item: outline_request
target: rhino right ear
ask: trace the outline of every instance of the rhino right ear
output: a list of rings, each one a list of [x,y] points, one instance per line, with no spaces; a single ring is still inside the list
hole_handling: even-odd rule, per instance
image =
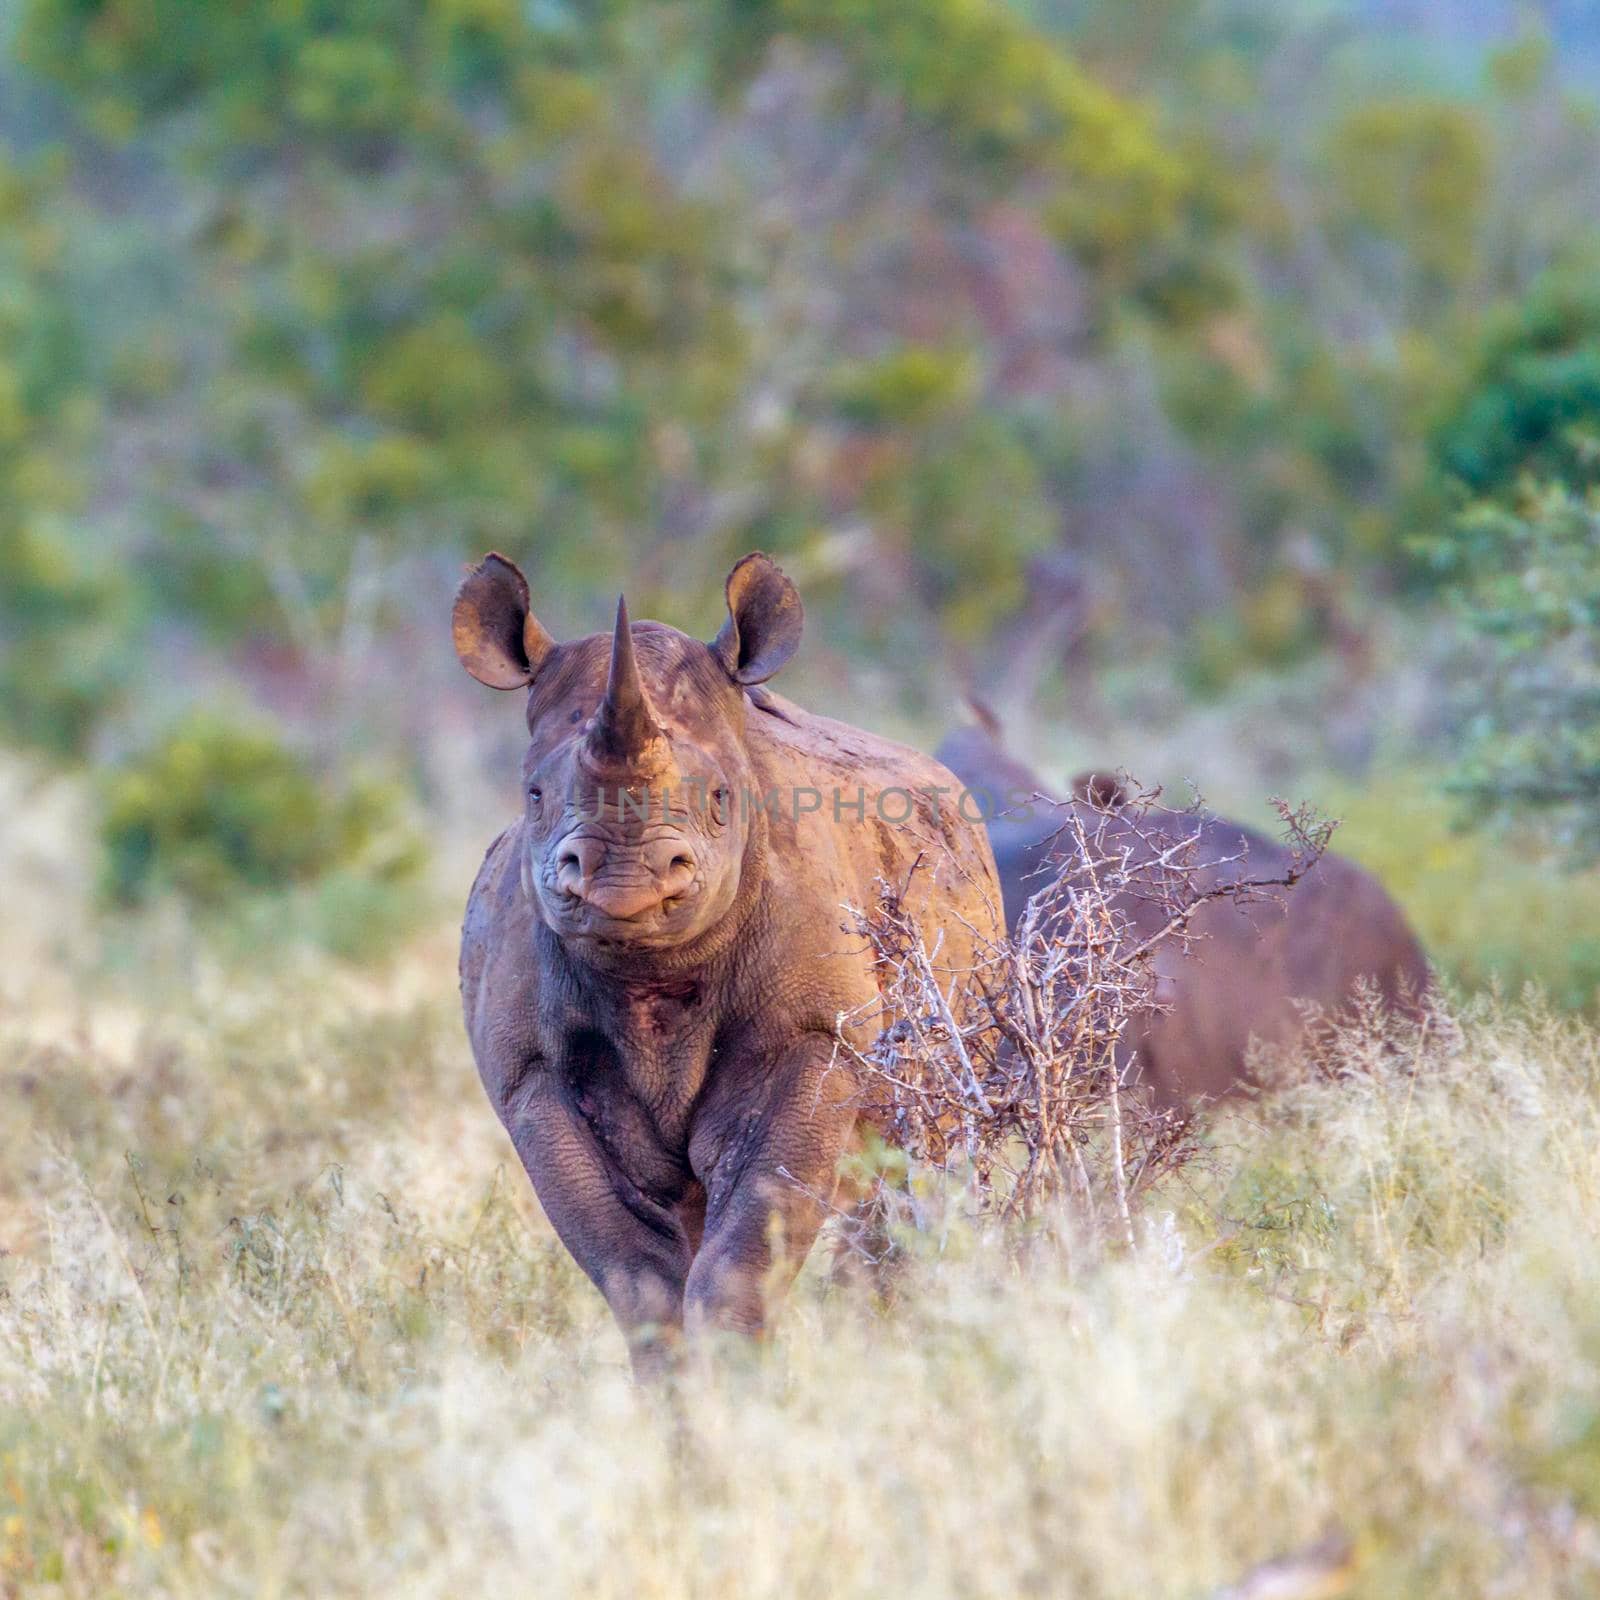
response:
[[[452,619],[453,642],[458,656],[469,674],[490,687],[507,690],[529,685],[556,643],[531,612],[528,584],[517,565],[497,553],[490,553],[468,573],[457,592]]]
[[[796,587],[767,555],[755,551],[741,559],[731,570],[725,586],[728,616],[710,647],[734,681],[747,687],[762,683],[773,676],[792,656],[800,641],[805,613]]]

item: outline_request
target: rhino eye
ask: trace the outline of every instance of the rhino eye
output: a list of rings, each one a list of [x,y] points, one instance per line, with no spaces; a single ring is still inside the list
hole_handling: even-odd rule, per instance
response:
[[[542,789],[537,785],[529,785],[527,791],[528,796],[530,800],[536,803],[542,799]]]

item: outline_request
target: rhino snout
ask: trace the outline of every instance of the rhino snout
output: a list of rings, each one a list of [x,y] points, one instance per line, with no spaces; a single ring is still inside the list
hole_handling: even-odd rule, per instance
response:
[[[560,893],[588,905],[613,921],[628,921],[690,892],[695,886],[698,869],[694,853],[688,841],[678,836],[659,837],[637,845],[613,845],[594,835],[574,835],[563,841],[555,854],[555,882]]]

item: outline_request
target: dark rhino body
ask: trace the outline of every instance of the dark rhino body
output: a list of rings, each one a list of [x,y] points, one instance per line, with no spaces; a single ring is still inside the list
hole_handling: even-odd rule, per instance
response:
[[[747,557],[728,579],[729,622],[710,645],[653,622],[630,626],[621,607],[616,632],[556,645],[532,619],[520,573],[494,556],[469,575],[457,604],[456,645],[469,671],[500,688],[529,684],[525,814],[492,844],[468,902],[460,963],[465,1018],[482,1079],[556,1231],[609,1302],[641,1367],[661,1359],[684,1322],[758,1331],[767,1295],[790,1278],[813,1244],[858,1116],[857,1085],[834,1045],[839,1016],[860,1011],[864,1044],[878,993],[873,970],[841,907],[871,903],[876,878],[911,883],[908,904],[951,971],[972,960],[973,930],[996,931],[1001,897],[985,833],[916,791],[951,790],[951,774],[917,752],[807,712],[754,687],[786,661],[800,635],[799,597],[766,557]],[[669,792],[670,803],[643,816],[624,799]]]
[[[1245,1081],[1249,1043],[1286,1044],[1300,1036],[1307,1002],[1331,1015],[1347,1005],[1361,980],[1372,983],[1391,1007],[1414,1008],[1430,983],[1426,957],[1400,910],[1372,875],[1343,858],[1327,854],[1290,890],[1269,890],[1243,906],[1223,897],[1200,905],[1190,924],[1202,941],[1187,958],[1175,943],[1158,951],[1156,961],[1161,998],[1169,1004],[1130,1045],[1137,1051],[1142,1073],[1166,1105],[1187,1105],[1226,1095]],[[1194,839],[1197,888],[1283,877],[1292,863],[1287,848],[1250,828],[1215,816],[1121,809],[1116,782],[1085,774],[1069,802],[1026,801],[990,818],[989,831],[1003,890],[1007,924],[1013,931],[1030,897],[1050,883],[1070,809],[1082,818],[1086,835],[1109,854],[1128,846],[1143,852],[1135,831],[1162,840]],[[975,791],[1004,796],[1043,794],[1039,781],[982,727],[967,727],[949,736],[938,757]],[[1130,899],[1121,906],[1141,938],[1159,932],[1161,913]]]

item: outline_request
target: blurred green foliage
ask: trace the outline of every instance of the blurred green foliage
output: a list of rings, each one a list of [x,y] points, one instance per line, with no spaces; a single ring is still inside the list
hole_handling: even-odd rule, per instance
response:
[[[82,752],[99,720],[125,697],[131,663],[125,649],[126,594],[101,553],[75,543],[67,526],[38,519],[9,529],[0,547],[0,628],[7,642],[0,664],[0,725],[9,738],[64,756]]]
[[[950,658],[1020,702],[1127,655],[1166,653],[1191,695],[1214,696],[1325,649],[1361,663],[1373,614],[1457,587],[1478,614],[1488,571],[1463,505],[1524,565],[1566,538],[1533,483],[1594,484],[1600,420],[1600,296],[1595,287],[1600,119],[1537,29],[1490,49],[1463,31],[1446,55],[1354,4],[1091,0],[281,0],[199,7],[182,0],[22,0],[0,66],[0,734],[69,757],[106,757],[225,683],[319,726],[318,748],[404,742],[406,700],[435,701],[427,652],[460,560],[496,546],[518,556],[557,631],[594,624],[619,587],[639,611],[708,622],[729,561],[756,546],[790,562],[817,622],[811,647],[893,658],[911,717],[935,715]],[[176,829],[161,872],[193,890],[214,874],[330,881],[345,870],[321,843],[315,867],[212,845],[178,868]],[[1486,710],[1486,741],[1544,784],[1582,761],[1581,737],[1535,721],[1511,738]],[[1573,632],[1520,648],[1523,666],[1576,653]],[[381,659],[385,695],[357,692]]]
[[[1529,983],[1540,987],[1554,1005],[1571,1010],[1600,1010],[1600,871],[1573,871],[1527,830],[1499,833],[1462,827],[1459,808],[1447,802],[1442,792],[1448,773],[1415,767],[1330,796],[1330,807],[1342,819],[1336,847],[1377,873],[1410,918],[1432,961],[1449,980],[1469,991],[1497,984],[1508,998],[1518,998]]]
[[[175,893],[201,909],[240,911],[239,900],[308,886],[340,948],[355,946],[356,925],[367,916],[388,925],[395,896],[404,900],[425,858],[421,840],[407,820],[404,799],[393,786],[370,782],[329,785],[270,732],[198,713],[107,778],[102,829],[108,866],[107,891],[114,899],[132,906],[161,893]]]
[[[63,755],[82,751],[98,718],[118,702],[129,665],[124,652],[128,597],[102,546],[83,534],[77,523],[88,495],[80,458],[94,435],[97,409],[67,271],[69,237],[54,203],[61,177],[58,164],[18,164],[0,144],[0,645],[0,733]]]
[[[244,620],[305,639],[336,626],[354,548],[364,538],[396,549],[525,547],[533,530],[560,527],[540,566],[547,581],[611,579],[625,566],[630,535],[651,517],[649,415],[681,416],[687,426],[717,418],[737,381],[739,338],[720,286],[728,273],[708,211],[673,192],[620,91],[625,70],[644,71],[648,45],[619,39],[622,8],[547,11],[485,3],[268,4],[229,8],[43,2],[29,7],[18,48],[23,61],[68,88],[95,127],[171,163],[200,219],[188,247],[189,343],[197,370],[161,511],[135,555],[153,587],[223,633]]]
[[[1583,497],[1559,481],[1527,493],[1515,510],[1482,500],[1455,519],[1448,535],[1435,543],[1436,558],[1448,568],[1476,649],[1466,676],[1468,723],[1462,769],[1455,783],[1480,815],[1522,819],[1538,815],[1554,826],[1576,856],[1600,857],[1600,488]]]
[[[741,0],[730,6],[746,44],[785,32],[837,48],[869,91],[888,92],[939,136],[959,172],[990,186],[1024,176],[1038,193],[1042,215],[1056,237],[1118,285],[1159,301],[1163,288],[1183,277],[1211,280],[1214,297],[1226,297],[1226,284],[1216,264],[1203,265],[1204,251],[1231,218],[1227,184],[1222,174],[1164,133],[1157,110],[1100,82],[1006,0]]]
[[[1288,571],[1279,571],[1251,595],[1241,596],[1238,605],[1222,614],[1200,620],[1178,651],[1178,664],[1182,680],[1191,693],[1203,699],[1223,695],[1243,673],[1258,668],[1282,669],[1305,657],[1321,643],[1318,621],[1306,598],[1306,586]]]
[[[1534,111],[1555,94],[1552,54],[1537,35],[1492,57],[1475,99],[1391,68],[1292,79],[1320,24],[1312,14],[1176,0],[1139,14],[1095,0],[1036,12],[998,0],[591,0],[532,8],[497,0],[287,0],[200,9],[168,0],[27,0],[14,51],[35,82],[55,85],[83,137],[57,183],[78,190],[124,151],[154,242],[179,214],[165,295],[96,358],[99,393],[160,437],[125,564],[137,591],[221,641],[266,632],[310,649],[341,627],[363,545],[395,557],[508,546],[576,610],[624,582],[680,604],[751,544],[803,556],[846,534],[880,547],[948,639],[976,649],[1018,612],[1037,559],[1073,528],[1082,460],[1193,449],[1236,514],[1205,536],[1238,578],[1239,615],[1146,573],[1150,610],[1201,656],[1279,658],[1318,633],[1316,616],[1284,617],[1283,546],[1308,538],[1353,574],[1403,575],[1407,507],[1432,453],[1451,473],[1504,444],[1506,407],[1537,427],[1535,387],[1582,377],[1525,379],[1492,353],[1461,383],[1457,324],[1501,298],[1490,237],[1532,133],[1553,146],[1537,176],[1548,183],[1584,149],[1581,116]],[[1148,363],[1162,413],[1119,438],[1117,387]],[[1105,418],[1075,415],[1079,373],[1110,390]],[[1429,434],[1444,389],[1460,395],[1461,421]],[[842,588],[817,600],[848,611],[868,594]],[[1109,539],[1097,560],[1139,570]]]
[[[1589,262],[1545,277],[1525,297],[1497,314],[1486,328],[1459,396],[1435,428],[1429,445],[1438,475],[1473,496],[1507,501],[1525,480],[1563,479],[1578,485],[1600,484],[1600,276]]]
[[[698,579],[755,542],[801,548],[825,536],[841,487],[786,468],[836,427],[894,434],[888,469],[858,486],[930,606],[967,642],[1001,621],[1023,590],[1026,565],[1058,519],[1025,445],[1010,446],[1001,486],[1024,497],[1015,531],[972,489],[958,491],[950,461],[980,462],[997,437],[1016,441],[983,360],[912,341],[865,356],[843,348],[776,386],[798,392],[777,450],[747,422],[774,377],[750,321],[762,230],[736,173],[690,188],[664,166],[655,123],[682,110],[712,60],[741,84],[764,70],[774,40],[805,41],[847,66],[838,112],[897,99],[943,173],[939,208],[951,221],[1009,191],[1026,192],[1046,231],[1089,272],[1104,319],[1120,297],[1142,314],[1189,321],[1231,294],[1219,245],[1231,219],[1222,169],[1162,132],[1159,109],[1112,90],[1001,0],[861,9],[848,4],[524,6],[439,0],[198,8],[136,0],[30,0],[16,46],[27,67],[66,90],[88,126],[169,166],[193,211],[180,339],[183,426],[134,558],[146,590],[222,638],[246,625],[305,639],[336,627],[355,547],[529,547],[538,583],[587,594],[629,579],[680,479],[695,491]],[[148,399],[172,373],[174,352],[158,343],[124,386]],[[886,184],[902,155],[880,152]]]
[[[1356,243],[1389,247],[1401,254],[1414,296],[1426,302],[1444,295],[1474,269],[1490,173],[1491,154],[1487,129],[1471,106],[1415,96],[1367,102],[1350,110],[1332,130],[1328,159],[1333,205],[1339,227],[1356,236]]]

